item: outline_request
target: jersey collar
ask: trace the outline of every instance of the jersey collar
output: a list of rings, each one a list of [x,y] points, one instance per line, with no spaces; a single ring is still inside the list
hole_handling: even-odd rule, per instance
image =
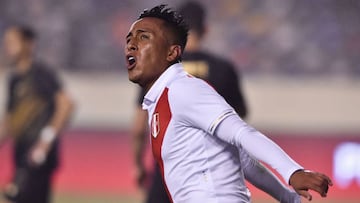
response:
[[[157,99],[160,95],[165,87],[172,81],[176,78],[177,75],[182,73],[186,74],[181,63],[178,63],[171,65],[167,70],[162,73],[149,90],[144,97],[144,99],[142,105],[143,110],[147,110],[151,104],[155,103]]]

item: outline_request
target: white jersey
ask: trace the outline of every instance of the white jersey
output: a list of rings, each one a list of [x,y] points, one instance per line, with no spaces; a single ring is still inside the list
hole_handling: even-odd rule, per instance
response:
[[[143,108],[148,111],[153,154],[160,167],[168,194],[174,203],[231,203],[250,202],[250,195],[245,185],[244,178],[239,159],[239,153],[237,148],[214,135],[218,124],[228,116],[236,114],[233,110],[218,93],[205,82],[201,80],[188,75],[183,69],[181,63],[173,65],[166,70],[153,85],[144,97]]]

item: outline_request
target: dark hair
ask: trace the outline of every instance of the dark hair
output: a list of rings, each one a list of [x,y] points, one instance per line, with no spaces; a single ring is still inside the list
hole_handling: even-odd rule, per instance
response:
[[[205,31],[205,24],[206,12],[204,8],[199,2],[193,1],[189,1],[185,3],[180,5],[178,9],[179,14],[182,15],[185,21],[188,25],[190,29],[194,31],[201,37],[202,37]]]
[[[148,17],[152,17],[160,19],[164,21],[166,26],[174,37],[174,43],[175,43],[181,46],[182,52],[183,52],[187,42],[188,31],[188,27],[181,15],[180,15],[175,11],[170,8],[165,8],[168,6],[164,4],[161,4],[150,9],[146,9],[142,12],[138,18],[139,19],[145,18]]]
[[[35,41],[37,36],[35,32],[30,26],[24,25],[15,25],[10,27],[13,28],[17,31],[18,31],[21,36],[23,40],[30,42],[31,42]]]

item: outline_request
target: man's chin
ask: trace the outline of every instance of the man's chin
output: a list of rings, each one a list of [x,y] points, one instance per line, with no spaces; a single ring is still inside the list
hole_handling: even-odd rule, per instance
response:
[[[137,79],[133,79],[129,78],[130,81],[136,84],[137,84],[142,88],[146,87],[145,86],[145,85],[141,80]]]
[[[130,79],[128,80],[134,83],[139,84],[140,83],[140,79],[137,77],[131,77],[130,74],[128,78]]]

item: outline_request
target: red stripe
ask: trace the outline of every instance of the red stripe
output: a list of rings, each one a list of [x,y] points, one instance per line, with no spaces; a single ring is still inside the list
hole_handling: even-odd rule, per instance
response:
[[[168,190],[165,179],[164,174],[164,163],[161,155],[162,153],[162,146],[164,137],[166,133],[167,128],[172,117],[168,100],[168,88],[165,88],[162,94],[159,99],[154,112],[152,116],[151,125],[151,135],[153,156],[159,165],[161,172],[166,191],[168,195],[171,202],[173,202],[172,198]]]

